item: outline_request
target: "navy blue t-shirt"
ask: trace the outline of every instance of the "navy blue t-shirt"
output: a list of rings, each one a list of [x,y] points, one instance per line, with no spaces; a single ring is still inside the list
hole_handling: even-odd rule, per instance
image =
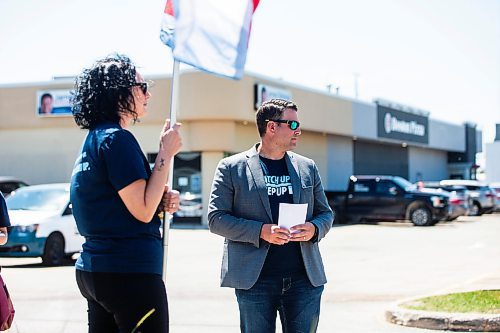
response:
[[[73,212],[80,234],[85,237],[82,253],[76,264],[77,269],[93,272],[129,272],[162,274],[162,260],[163,252],[160,231],[160,219],[156,214],[150,223],[143,223],[132,216],[117,192],[138,179],[149,179],[151,172],[147,160],[134,136],[128,131],[113,123],[105,123],[90,131],[84,141],[80,155],[76,160],[71,182],[71,200],[73,207]]]
[[[0,227],[8,227],[11,225],[10,222],[7,206],[4,198],[2,193],[0,191]]]
[[[285,157],[279,160],[272,160],[259,156],[264,173],[264,177],[268,192],[268,196],[274,224],[278,223],[280,203],[293,203],[293,192],[290,178],[286,163]],[[299,242],[290,242],[283,245],[277,245],[271,244],[263,268],[261,272],[261,276],[285,277],[305,273],[305,269],[303,261]]]

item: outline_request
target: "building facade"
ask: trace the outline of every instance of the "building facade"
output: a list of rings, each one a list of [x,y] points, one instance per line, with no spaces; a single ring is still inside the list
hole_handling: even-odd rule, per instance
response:
[[[500,182],[500,124],[496,124],[496,134],[494,142],[486,144],[485,150],[486,158],[486,181],[489,183],[496,182]]]
[[[175,159],[174,187],[180,190],[185,200],[184,210],[178,214],[177,220],[206,223],[205,214],[214,171],[221,158],[248,149],[259,140],[255,122],[255,110],[262,100],[278,97],[292,99],[298,106],[302,132],[296,152],[315,159],[326,190],[343,190],[351,174],[387,174],[403,176],[413,182],[420,180],[438,180],[448,178],[471,178],[470,170],[475,161],[470,159],[480,150],[481,133],[471,124],[458,125],[431,119],[428,113],[385,101],[366,103],[256,75],[247,75],[238,82],[195,71],[187,71],[180,74],[180,86],[178,121],[182,123],[183,149]],[[73,80],[67,79],[42,83],[9,85],[0,86],[0,174],[20,177],[31,184],[69,181],[77,153],[86,134],[75,125],[67,104],[69,92],[73,85]],[[165,119],[169,114],[171,80],[168,76],[147,77],[155,82],[148,105],[148,116],[130,128],[136,137],[149,160],[153,162],[157,152],[159,134]],[[54,96],[54,110],[60,110],[52,114],[41,114],[41,98],[48,91]]]

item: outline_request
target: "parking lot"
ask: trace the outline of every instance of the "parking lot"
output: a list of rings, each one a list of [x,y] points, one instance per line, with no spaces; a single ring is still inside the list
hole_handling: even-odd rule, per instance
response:
[[[384,310],[396,301],[427,294],[450,291],[480,279],[500,275],[500,213],[473,217],[461,217],[455,222],[442,222],[432,227],[415,227],[410,223],[380,223],[335,226],[321,243],[321,248],[329,282],[325,287],[319,328],[319,332],[363,333],[374,332],[435,332],[389,324],[384,319]],[[223,239],[204,230],[173,229],[170,234],[167,290],[170,298],[171,332],[239,332],[238,312],[233,290],[219,287],[219,272]],[[86,332],[86,304],[76,288],[73,266],[53,267],[42,267],[40,259],[13,259],[1,258],[0,263],[3,267],[2,274],[9,287],[16,309],[15,325],[9,332],[35,333],[40,332]]]

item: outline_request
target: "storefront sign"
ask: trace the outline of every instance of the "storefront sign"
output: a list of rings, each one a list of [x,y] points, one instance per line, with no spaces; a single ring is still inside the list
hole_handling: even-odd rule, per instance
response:
[[[397,110],[383,106],[377,104],[377,117],[378,137],[394,139],[409,142],[428,143],[428,117],[420,115]]]

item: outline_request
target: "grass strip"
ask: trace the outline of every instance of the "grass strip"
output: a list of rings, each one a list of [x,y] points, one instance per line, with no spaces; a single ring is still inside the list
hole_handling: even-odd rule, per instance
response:
[[[443,312],[468,313],[500,314],[500,290],[481,290],[472,292],[456,293],[423,298],[402,304],[403,307],[410,309],[417,310]]]

